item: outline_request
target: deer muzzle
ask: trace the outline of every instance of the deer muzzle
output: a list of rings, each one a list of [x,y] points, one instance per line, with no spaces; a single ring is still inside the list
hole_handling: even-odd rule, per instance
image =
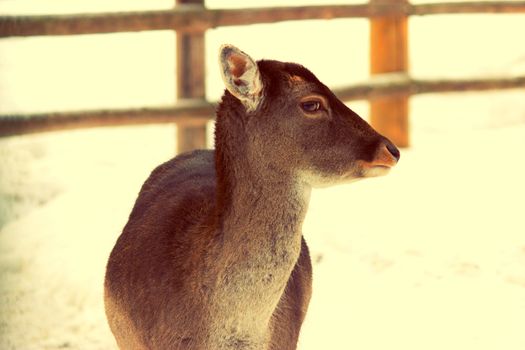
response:
[[[363,171],[363,175],[366,177],[373,177],[377,176],[386,175],[392,167],[396,165],[400,158],[400,153],[396,146],[389,141],[385,139],[378,147],[375,155],[371,161],[359,161],[360,165]]]
[[[381,145],[376,155],[372,161],[367,165],[370,167],[382,167],[391,168],[396,165],[400,157],[400,153],[396,146],[389,142]]]

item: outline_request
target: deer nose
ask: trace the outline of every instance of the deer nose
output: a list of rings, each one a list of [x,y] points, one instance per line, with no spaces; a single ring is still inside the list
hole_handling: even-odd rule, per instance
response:
[[[386,146],[387,149],[390,153],[396,160],[397,161],[399,161],[400,157],[400,152],[398,148],[392,143],[389,141],[387,141]]]
[[[381,167],[390,168],[396,165],[400,157],[400,153],[396,146],[392,144],[388,139],[384,139],[379,145],[374,158],[369,164],[370,167]]]

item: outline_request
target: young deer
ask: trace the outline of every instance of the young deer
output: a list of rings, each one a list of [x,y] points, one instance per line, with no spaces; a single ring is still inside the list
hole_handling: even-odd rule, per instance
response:
[[[312,187],[343,183],[362,178],[386,174],[397,162],[400,155],[398,149],[347,107],[308,70],[297,64],[266,60],[255,62],[245,53],[230,45],[224,45],[220,51],[221,70],[226,89],[218,108],[214,150],[203,150],[182,154],[155,169],[143,186],[128,221],[109,258],[105,281],[105,306],[110,327],[121,349],[264,350],[296,350],[298,337],[311,295],[311,264],[308,249],[301,232]]]

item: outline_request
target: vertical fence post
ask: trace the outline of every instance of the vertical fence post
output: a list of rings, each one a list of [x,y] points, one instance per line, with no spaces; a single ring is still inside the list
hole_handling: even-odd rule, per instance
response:
[[[192,98],[205,99],[205,41],[204,32],[196,33],[194,32],[188,33],[181,31],[177,31],[176,64],[177,96],[179,99]],[[206,122],[195,122],[185,123],[179,122],[177,125],[177,152],[180,153],[200,148],[206,148]],[[176,4],[194,4],[204,6],[204,0],[176,0]]]
[[[395,15],[372,17],[370,21],[370,74],[377,74],[393,72],[408,72],[408,17],[400,13]],[[376,130],[389,138],[397,145],[401,147],[409,147],[409,96],[396,96],[373,99],[370,103],[370,122]],[[407,0],[369,0],[373,3],[396,6],[406,4]]]

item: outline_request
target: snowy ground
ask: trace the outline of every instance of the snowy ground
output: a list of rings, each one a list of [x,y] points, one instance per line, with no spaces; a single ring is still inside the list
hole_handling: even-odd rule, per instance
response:
[[[328,349],[494,349],[521,350],[525,348],[525,228],[523,219],[525,194],[523,156],[525,148],[525,124],[517,126],[457,133],[419,134],[413,148],[403,151],[400,164],[389,176],[314,192],[304,229],[314,257],[314,294],[301,338],[301,350]],[[150,126],[54,133],[0,140],[1,167],[0,188],[6,202],[10,201],[0,234],[0,349],[114,349],[115,345],[105,321],[102,298],[103,269],[109,252],[126,219],[140,185],[152,167],[170,157],[174,148],[173,128],[168,126]]]

